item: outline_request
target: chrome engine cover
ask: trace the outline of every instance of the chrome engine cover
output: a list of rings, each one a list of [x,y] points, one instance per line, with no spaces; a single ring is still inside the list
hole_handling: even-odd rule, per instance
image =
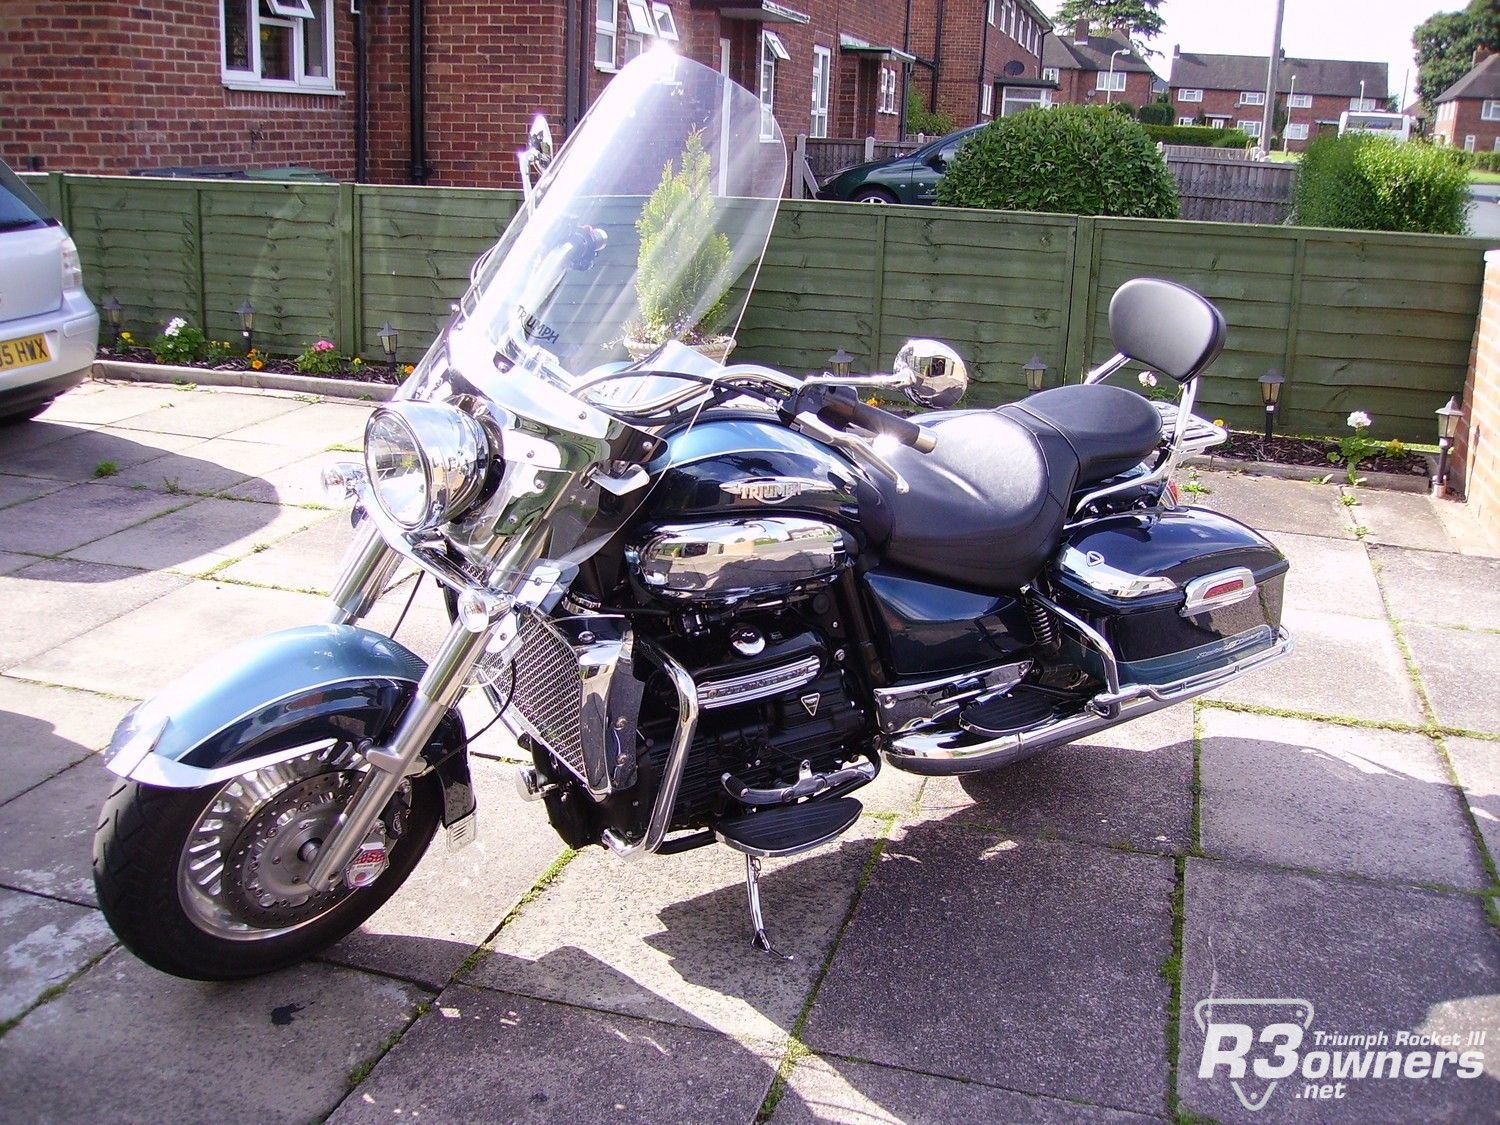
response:
[[[643,541],[627,549],[626,559],[635,578],[654,595],[671,599],[730,602],[832,580],[847,562],[852,546],[846,534],[833,524],[818,520],[789,516],[728,519],[656,526]]]

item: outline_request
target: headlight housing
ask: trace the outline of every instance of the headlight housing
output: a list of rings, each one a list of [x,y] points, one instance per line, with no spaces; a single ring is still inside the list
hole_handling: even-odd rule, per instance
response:
[[[365,460],[371,492],[382,511],[405,531],[427,530],[456,518],[475,500],[483,486],[493,454],[488,436],[477,420],[453,406],[436,403],[400,401],[375,409],[367,423],[365,435]]]

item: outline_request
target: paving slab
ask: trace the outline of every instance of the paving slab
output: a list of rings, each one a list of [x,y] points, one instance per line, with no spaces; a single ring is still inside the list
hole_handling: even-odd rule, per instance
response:
[[[241,640],[267,632],[321,620],[327,601],[311,595],[207,581],[180,580],[167,575],[148,575],[149,580],[176,583],[176,589],[141,608],[123,614],[83,636],[56,647],[11,669],[16,677],[139,699],[151,695],[176,677]]]
[[[1500,632],[1485,632],[1426,626],[1407,623],[1404,632],[1425,689],[1439,723],[1443,725],[1488,733],[1500,733],[1500,700],[1496,693],[1496,666],[1500,659]]]
[[[1068,1101],[1018,1093],[1013,1091],[895,1068],[810,1055],[801,1058],[792,1072],[787,1089],[770,1120],[775,1125],[803,1125],[814,1122],[833,1122],[842,1125],[898,1125],[947,1122],[1004,1122],[1010,1125],[1050,1125],[1069,1122],[1144,1123],[1158,1118]]]
[[[1290,656],[1243,676],[1211,694],[1206,698],[1280,709],[1420,725],[1424,720],[1424,714],[1389,622],[1335,613],[1290,609],[1283,614],[1283,624],[1292,631],[1297,645]]]
[[[315,505],[335,507],[324,490],[322,479],[324,470],[342,460],[347,462],[354,455],[326,452],[320,452],[309,455],[299,455],[298,459],[225,489],[223,494],[234,499],[284,505]],[[291,446],[267,446],[289,452]],[[348,507],[338,506],[339,510],[347,517]]]
[[[271,419],[252,423],[235,429],[232,434],[235,439],[294,447],[306,454],[324,451],[335,445],[348,445],[357,450],[362,448],[364,427],[374,404],[319,402],[310,404],[297,404],[299,408]],[[344,453],[340,455],[347,459],[359,454]]]
[[[317,520],[304,530],[295,533],[263,551],[247,555],[222,571],[224,578],[263,585],[316,591],[326,595],[339,575],[341,561],[353,537],[353,531],[345,512],[310,514]],[[265,505],[240,505],[251,507],[265,507]]]
[[[302,404],[293,399],[219,391],[181,389],[174,398],[163,401],[155,408],[126,417],[114,423],[114,428],[204,438],[220,436],[300,409]]]
[[[1202,847],[1211,855],[1364,876],[1476,888],[1489,882],[1477,855],[1459,800],[1430,741],[1424,736],[1206,709],[1201,718],[1203,733],[1200,770]]]
[[[165,515],[145,525],[128,529],[70,552],[70,557],[155,570],[172,570],[201,576],[231,561],[265,549],[293,534],[331,516],[327,513],[211,498],[197,500],[189,509]]]
[[[66,690],[0,676],[0,805],[106,746],[126,704],[116,699],[90,693]]]
[[[37,556],[15,554],[0,551],[0,575],[4,575],[34,564],[37,560]]]
[[[1189,704],[1148,715],[1069,745],[1050,749],[1013,766],[959,778],[931,778],[922,794],[923,815],[945,817],[945,823],[970,825],[1025,835],[1058,837],[1108,845],[1122,844],[1143,851],[1182,853],[1191,845],[1193,758],[1193,707]]]
[[[1451,552],[1456,548],[1437,512],[1435,500],[1427,493],[1400,492],[1366,488],[1350,488],[1346,485],[1341,487],[1341,494],[1354,496],[1358,503],[1347,510],[1353,523],[1366,527],[1365,541],[1369,543],[1441,552]]]
[[[1371,556],[1377,564],[1380,582],[1386,593],[1392,616],[1401,621],[1495,629],[1500,629],[1500,559],[1411,550],[1398,547],[1372,548]]]
[[[27,449],[7,450],[0,458],[0,468],[11,474],[79,482],[100,479],[101,467],[111,463],[118,470],[170,454],[197,443],[198,439],[180,435],[100,428],[84,430],[68,438]]]
[[[116,943],[114,937],[99,912],[71,904],[0,888],[0,1023],[13,1019],[39,1000],[47,990],[63,983]],[[16,1109],[16,1102],[7,1089],[8,1114]]]
[[[123,470],[110,480],[125,486],[143,485],[156,491],[204,493],[221,492],[284,465],[295,457],[294,451],[284,447],[219,438],[187,446],[180,453],[168,454]]]
[[[1200,474],[1200,483],[1212,490],[1196,505],[1218,511],[1265,533],[1288,532],[1338,538],[1354,538],[1352,530],[1333,486],[1221,471],[1205,471]]]
[[[1474,739],[1448,738],[1445,743],[1447,753],[1456,773],[1465,798],[1491,857],[1500,863],[1500,743]]]
[[[0,885],[90,906],[97,905],[91,870],[93,836],[104,801],[119,782],[98,759],[90,759],[65,770],[19,798],[0,808]]]
[[[171,495],[102,483],[79,483],[31,501],[19,504],[0,513],[0,549],[37,555],[58,555],[84,544],[197,502],[193,497]]]
[[[1040,1094],[1160,1115],[1166,1106],[1165,1015],[1169,987],[1160,969],[1172,950],[1171,898],[1175,880],[1172,860],[1056,841],[994,839],[992,835],[926,823],[910,826],[888,844],[831,964],[802,1037],[813,1050]]]
[[[23,451],[30,450],[90,432],[90,427],[71,423],[57,422],[42,418],[25,424],[9,426],[4,435],[4,443],[0,447],[0,470],[10,471],[7,465],[10,457]]]
[[[90,381],[57,398],[36,420],[45,423],[74,423],[92,425],[109,425],[180,398],[185,392],[176,386],[144,385],[133,383],[111,383]]]
[[[1384,618],[1384,603],[1364,546],[1361,542],[1284,532],[1274,534],[1274,543],[1289,559],[1291,566],[1286,578],[1284,590],[1285,606],[1291,609],[1330,612],[1365,618]]]
[[[445,1122],[565,1122],[587,1125],[603,1122],[752,1122],[769,1086],[779,1058],[776,1048],[742,1043],[723,1035],[458,986],[448,990],[328,1119],[332,1125],[413,1120]]]
[[[0,473],[0,509],[40,497],[67,486],[67,482],[24,476],[11,475]],[[0,468],[4,463],[4,457],[0,454]]]
[[[32,1012],[0,1042],[0,1087],[6,1089],[12,1120],[32,1122],[142,1121],[196,1123],[212,1117],[241,1121],[303,1123],[329,1114],[347,1092],[349,1073],[378,1054],[385,1039],[404,1028],[425,994],[411,985],[317,962],[244,982],[215,985],[176,979],[153,971],[121,949],[104,958],[60,996]]]
[[[500,932],[491,955],[464,978],[468,984],[773,1042],[784,1040],[801,1011],[843,921],[881,824],[865,817],[837,843],[791,859],[766,860],[761,879],[763,908],[772,941],[796,959],[788,963],[753,950],[744,887],[743,856],[718,846],[628,864],[597,847],[579,853],[557,881]]]
[[[1342,1099],[1300,1098],[1309,1082],[1300,1072],[1277,1084],[1261,1112],[1252,1113],[1237,1099],[1224,1065],[1210,1078],[1198,1078],[1205,1040],[1193,1014],[1201,999],[1222,998],[1204,1014],[1218,1022],[1244,1022],[1258,1035],[1267,1022],[1292,1019],[1293,1006],[1233,1006],[1231,999],[1297,999],[1310,1003],[1313,1013],[1301,1047],[1303,1064],[1318,1047],[1316,1036],[1385,1034],[1391,1050],[1400,1031],[1448,1036],[1486,1029],[1491,1045],[1500,1031],[1500,954],[1478,899],[1192,859],[1187,868],[1178,1083],[1182,1109],[1225,1122],[1380,1122],[1494,1120],[1500,1107],[1500,1087],[1494,1079],[1493,1047],[1485,1047],[1487,1077],[1454,1078],[1452,1064],[1440,1079],[1349,1079]],[[1251,1069],[1240,1086],[1253,1101],[1266,1094],[1267,1080],[1257,1079]],[[1256,1047],[1250,1058],[1269,1058],[1269,1047]],[[1349,1052],[1358,1049],[1349,1045],[1320,1049]]]
[[[399,976],[440,990],[465,960],[496,928],[564,848],[540,805],[523,802],[515,791],[509,767],[476,758],[471,765],[478,801],[479,839],[459,851],[449,851],[441,826],[428,852],[397,894],[357,931],[324,953],[324,959]]]
[[[187,580],[176,576],[148,573],[111,566],[65,560],[41,560],[26,568],[0,578],[0,605],[27,607],[25,613],[9,615],[6,629],[0,632],[0,668],[13,667],[83,635],[101,625],[181,588]],[[92,638],[80,641],[80,647],[93,651]],[[107,682],[95,686],[93,690],[115,691]]]

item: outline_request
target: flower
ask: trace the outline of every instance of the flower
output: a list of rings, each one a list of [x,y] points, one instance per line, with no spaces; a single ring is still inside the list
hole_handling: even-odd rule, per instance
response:
[[[163,334],[167,336],[176,336],[180,330],[186,326],[186,320],[180,317],[175,317],[166,324]]]
[[[1142,371],[1138,377],[1139,382],[1142,387],[1153,388],[1157,386],[1157,380],[1154,374],[1149,371]]]
[[[1348,426],[1355,429],[1367,428],[1371,426],[1372,420],[1368,414],[1362,411],[1355,411],[1350,414],[1346,421]]]
[[[1392,455],[1400,454],[1405,451],[1405,444],[1399,439],[1393,439],[1387,443],[1387,452]]]
[[[250,360],[250,367],[254,370],[259,370],[263,368],[264,364],[262,360],[258,358],[255,358]]]
[[[1214,418],[1212,424],[1217,427],[1224,428],[1226,424],[1225,420],[1221,418]]]
[[[134,343],[134,338],[131,332],[127,330],[120,332],[120,341],[127,343]]]
[[[402,375],[410,375],[414,370],[414,366],[410,364],[402,366]]]
[[[313,346],[314,351],[324,352],[333,350],[334,346],[330,341],[324,340],[318,340]]]
[[[363,366],[365,361],[360,357],[356,356],[351,359],[351,366],[355,368],[359,368]]]

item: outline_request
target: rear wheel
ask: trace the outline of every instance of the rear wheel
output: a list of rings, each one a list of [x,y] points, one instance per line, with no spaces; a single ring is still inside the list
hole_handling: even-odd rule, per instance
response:
[[[121,941],[142,960],[165,972],[194,979],[225,980],[268,972],[299,962],[355,929],[393,894],[417,865],[437,827],[441,795],[434,775],[406,782],[381,819],[388,847],[388,867],[369,887],[315,892],[305,883],[317,850],[356,791],[361,774],[359,757],[348,743],[336,745],[198,790],[163,789],[126,780],[107,798],[95,836],[93,870],[100,906]]]

